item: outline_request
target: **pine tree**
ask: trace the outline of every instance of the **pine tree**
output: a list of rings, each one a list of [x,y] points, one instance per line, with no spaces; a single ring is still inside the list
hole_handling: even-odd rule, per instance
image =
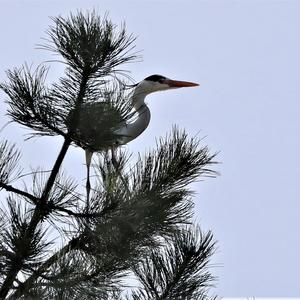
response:
[[[37,169],[33,172],[31,182],[22,187],[20,165],[20,152],[6,140],[2,140],[0,147],[0,188],[6,191],[6,204],[2,206],[0,222],[0,299],[208,299],[213,298],[208,294],[214,278],[208,268],[209,260],[215,249],[215,243],[211,232],[203,233],[198,226],[192,224],[193,193],[188,186],[200,177],[216,175],[209,167],[213,163],[214,155],[210,154],[207,147],[200,147],[198,138],[191,138],[182,130],[173,128],[171,133],[158,141],[155,149],[139,157],[135,163],[129,163],[128,154],[122,149],[117,149],[118,168],[113,165],[109,150],[120,120],[128,120],[132,118],[128,77],[120,67],[123,63],[134,62],[138,56],[133,52],[135,37],[127,34],[124,26],[120,28],[114,25],[107,16],[100,18],[95,12],[87,13],[78,12],[66,18],[60,17],[53,18],[53,25],[48,31],[48,43],[41,48],[57,53],[65,67],[65,74],[53,85],[46,84],[47,70],[45,63],[35,69],[24,66],[7,71],[7,81],[0,86],[7,96],[8,114],[12,121],[30,128],[32,136],[62,136],[63,142],[50,174]],[[98,134],[102,149],[94,166],[94,177],[90,202],[87,208],[85,194],[75,180],[61,170],[66,153],[73,145],[82,148],[92,147],[94,141],[90,133],[95,123],[102,129]],[[61,244],[51,240],[48,228],[57,230],[61,236]],[[99,103],[107,106],[101,115],[93,115],[93,107]],[[136,286],[128,289],[128,276],[135,278]]]

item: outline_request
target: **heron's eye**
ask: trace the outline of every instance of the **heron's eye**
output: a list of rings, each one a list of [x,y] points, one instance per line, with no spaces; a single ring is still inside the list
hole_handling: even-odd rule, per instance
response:
[[[164,83],[165,79],[159,79],[158,82],[162,84]]]

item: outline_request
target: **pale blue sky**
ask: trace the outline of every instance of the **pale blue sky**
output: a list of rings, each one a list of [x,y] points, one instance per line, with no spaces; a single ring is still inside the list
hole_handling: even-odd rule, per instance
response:
[[[140,138],[128,145],[129,150],[135,152],[147,150],[155,145],[155,138],[164,136],[174,123],[186,129],[192,135],[199,134],[212,151],[220,151],[216,159],[222,163],[215,168],[222,173],[217,179],[208,179],[193,186],[197,190],[196,203],[196,218],[205,229],[212,229],[218,242],[218,250],[213,260],[218,266],[212,270],[220,277],[215,292],[224,297],[294,297],[299,296],[300,210],[299,198],[300,152],[299,132],[300,128],[299,83],[300,61],[300,1],[130,1],[74,0],[62,1],[54,0],[34,1],[0,0],[1,7],[0,14],[1,41],[0,80],[5,79],[4,70],[20,65],[25,61],[37,64],[49,58],[49,54],[33,48],[39,43],[50,23],[49,16],[66,15],[70,10],[95,8],[103,14],[106,10],[117,24],[125,20],[129,31],[137,35],[136,50],[142,50],[143,59],[141,63],[128,65],[132,76],[138,81],[149,75],[157,73],[176,79],[194,81],[201,84],[200,88],[180,90],[154,94],[146,100],[152,112],[152,118],[149,128]],[[1,133],[18,143],[23,149],[23,159],[32,165],[50,167],[60,145],[60,139],[45,138],[22,145],[23,134],[28,131],[13,125]],[[84,178],[84,154],[78,149],[73,149],[66,159],[65,167],[73,171],[80,178]],[[50,74],[50,82],[60,75],[61,67],[53,64]],[[5,112],[5,108],[1,103],[0,111],[2,117]],[[1,125],[7,120],[2,118]]]

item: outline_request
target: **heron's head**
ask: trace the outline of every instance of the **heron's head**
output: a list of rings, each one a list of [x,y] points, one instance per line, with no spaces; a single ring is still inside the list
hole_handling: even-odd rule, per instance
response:
[[[135,85],[135,89],[132,97],[132,101],[135,108],[137,109],[143,105],[144,105],[144,100],[147,95],[154,92],[185,87],[191,87],[198,86],[198,84],[196,83],[184,81],[173,80],[169,78],[159,75],[151,75]]]
[[[191,82],[174,80],[168,78],[160,75],[151,75],[140,82],[136,87],[138,90],[147,94],[158,91],[162,91],[172,89],[186,87],[191,87],[198,86],[199,84]]]

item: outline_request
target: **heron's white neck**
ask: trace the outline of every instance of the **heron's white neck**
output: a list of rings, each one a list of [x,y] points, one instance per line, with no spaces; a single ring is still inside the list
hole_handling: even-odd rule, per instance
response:
[[[139,110],[142,106],[146,105],[145,102],[145,98],[150,92],[144,89],[143,87],[137,86],[134,91],[132,96],[131,99],[133,106],[136,111],[140,111]]]
[[[137,86],[131,98],[133,106],[137,113],[138,114],[136,118],[133,122],[127,124],[122,128],[117,133],[123,136],[120,142],[121,144],[125,144],[129,142],[139,136],[148,126],[150,121],[151,115],[150,111],[148,107],[145,103],[145,98],[149,93],[142,89]]]

